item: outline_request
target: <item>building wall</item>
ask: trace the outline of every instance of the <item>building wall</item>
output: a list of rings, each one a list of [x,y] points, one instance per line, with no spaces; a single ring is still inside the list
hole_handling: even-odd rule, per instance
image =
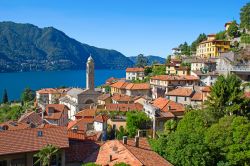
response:
[[[197,48],[196,55],[203,58],[217,57],[221,54],[219,53],[227,52],[230,48],[230,41],[209,41],[211,42],[201,43],[197,46]]]
[[[126,128],[126,120],[121,120],[123,121],[119,120],[116,120],[108,119],[107,124],[111,125],[113,127],[115,124],[117,130],[118,128],[118,131],[120,127],[123,126],[123,128]]]
[[[191,105],[191,98],[190,97],[176,96],[169,96],[165,97],[168,98],[170,100],[174,101],[174,102],[186,105]]]
[[[103,123],[97,122],[95,120],[94,125],[94,130],[97,131],[103,131],[104,128]]]
[[[150,89],[146,90],[126,90],[126,95],[131,96],[149,96],[150,90]]]
[[[143,80],[145,76],[144,73],[145,72],[126,72],[126,80],[139,80],[137,79],[142,80]]]

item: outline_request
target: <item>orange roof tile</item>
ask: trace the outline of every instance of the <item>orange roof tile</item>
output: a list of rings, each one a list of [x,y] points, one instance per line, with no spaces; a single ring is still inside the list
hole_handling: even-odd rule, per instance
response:
[[[4,130],[15,130],[26,129],[31,127],[30,124],[29,124],[25,122],[18,122],[10,120],[10,121],[5,122],[0,124],[0,128]]]
[[[143,110],[143,106],[141,104],[137,103],[132,103],[134,104],[106,104],[106,105],[105,109],[111,111],[133,111],[138,110],[136,111],[141,111]]]
[[[72,129],[72,128],[76,127],[78,131],[82,131],[86,132],[87,130],[87,124],[92,124],[94,122],[94,118],[80,118],[82,119],[77,119],[73,121],[70,121],[67,128],[68,128],[68,130]]]
[[[200,92],[195,92],[191,99],[191,100],[196,101],[202,101],[203,100],[202,93]]]
[[[41,116],[37,113],[33,111],[29,111],[31,112],[28,112],[24,114],[19,118],[18,122],[29,123],[33,123],[34,125],[38,125],[42,124],[42,120]]]
[[[126,72],[144,72],[144,68],[128,68],[127,67]]]
[[[75,113],[75,117],[94,117],[97,111],[96,109],[84,109],[80,111],[76,114]]]
[[[64,110],[66,109],[69,110],[67,106],[63,104],[48,104],[46,107],[45,114],[44,118],[47,119],[59,120],[60,119],[62,115]],[[49,113],[49,109],[53,109],[54,111],[53,113]]]
[[[112,96],[112,100],[119,102],[130,102],[134,101],[133,98],[127,95],[121,94],[115,94]]]
[[[166,112],[170,111],[171,112],[184,112],[185,110],[185,108],[183,104],[177,103],[173,101],[169,100],[165,98],[159,97],[161,98],[158,98],[153,101],[153,105],[161,110],[161,111]]]
[[[112,87],[120,89],[125,89],[125,87],[130,83],[127,82],[119,81],[115,83],[110,85]]]
[[[51,127],[49,128],[35,128],[18,130],[10,131],[4,131],[0,132],[0,155],[14,154],[18,153],[33,152],[38,151],[47,145],[50,144],[60,148],[68,148],[69,144],[67,135],[67,131],[66,127]],[[39,131],[43,135],[39,136],[37,135]]]
[[[168,92],[166,95],[169,96],[181,96],[188,97],[192,95],[194,91],[192,91],[194,90],[190,88],[180,87],[181,88],[177,88],[173,90]]]
[[[101,114],[97,115],[94,119],[94,121],[101,122],[101,123],[105,122],[110,118],[106,115],[102,115]]]
[[[109,94],[103,94],[99,96],[98,95],[98,100],[102,100],[103,101],[111,97],[111,95]]]
[[[167,161],[151,149],[149,144],[147,140],[144,138],[140,138],[139,143],[139,147],[135,147],[134,144],[135,144],[133,140],[132,139],[128,139],[127,144],[123,144],[121,141],[115,140],[111,140],[102,145],[97,154],[96,161],[97,164],[106,165],[113,165],[116,163],[122,162],[126,163],[130,165],[137,166],[145,165],[150,166],[160,165],[161,166],[171,166],[172,164]],[[112,161],[110,161],[109,155],[111,154],[112,156]]]
[[[165,75],[158,75],[150,78],[153,80],[157,80],[170,81],[185,81],[183,80],[192,81],[198,81],[199,79],[199,77],[193,76],[192,75],[186,76],[181,76]]]
[[[206,86],[201,89],[203,92],[211,92],[211,86]]]
[[[130,90],[149,90],[150,88],[150,84],[148,83],[129,83],[126,87],[125,89]]]

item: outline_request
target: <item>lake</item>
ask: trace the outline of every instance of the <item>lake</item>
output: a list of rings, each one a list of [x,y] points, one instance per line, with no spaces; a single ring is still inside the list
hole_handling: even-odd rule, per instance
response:
[[[78,87],[85,88],[86,82],[86,70],[81,70],[79,71],[53,71],[35,72],[31,72],[9,73],[0,73],[0,100],[2,100],[2,96],[4,88],[6,88],[8,93],[9,99],[10,100],[15,100],[19,99],[22,92],[26,87],[28,87],[34,90],[37,90],[43,88],[53,88],[61,86],[74,87]],[[104,84],[106,79],[113,77],[120,78],[125,77],[125,70],[95,70],[95,86],[98,86]]]

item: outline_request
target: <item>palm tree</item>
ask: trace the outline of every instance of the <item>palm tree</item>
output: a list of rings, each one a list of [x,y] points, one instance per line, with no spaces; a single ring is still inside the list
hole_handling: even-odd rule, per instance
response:
[[[50,166],[50,164],[52,157],[53,156],[57,154],[59,150],[60,149],[55,146],[50,144],[48,145],[43,148],[37,153],[33,156],[38,158],[36,162],[34,163],[36,164],[41,163],[42,166]]]

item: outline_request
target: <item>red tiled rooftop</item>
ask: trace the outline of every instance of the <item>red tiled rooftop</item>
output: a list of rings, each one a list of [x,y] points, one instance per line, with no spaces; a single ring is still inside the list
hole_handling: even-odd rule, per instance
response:
[[[134,111],[138,110],[136,111],[141,111],[143,110],[143,106],[141,104],[137,103],[132,103],[134,104],[106,104],[106,105],[105,109],[111,111]]]
[[[150,88],[150,84],[148,83],[129,83],[126,87],[125,89],[130,90],[149,90]]]
[[[45,115],[44,118],[47,119],[51,119],[56,120],[60,119],[63,113],[64,109],[67,109],[68,111],[68,107],[66,105],[62,104],[48,104],[46,107]],[[49,110],[51,107],[54,111],[54,113],[49,114]]]
[[[74,116],[77,117],[94,117],[97,111],[96,109],[84,109],[80,111]]]
[[[101,114],[97,115],[94,119],[94,121],[103,123],[107,121],[109,118],[107,115],[102,115]]]
[[[177,103],[173,101],[169,100],[165,98],[159,97],[161,98],[158,98],[153,101],[153,105],[161,110],[161,111],[166,112],[171,111],[169,112],[184,112],[185,110],[185,109],[184,105],[183,105],[179,103]],[[170,110],[169,109],[170,107]]]
[[[139,147],[135,147],[134,142],[132,139],[128,139],[127,144],[127,145],[123,144],[121,141],[115,140],[108,141],[102,145],[99,151],[96,155],[96,162],[97,164],[106,165],[113,165],[117,163],[122,162],[129,164],[132,166],[140,166],[144,165],[149,166],[157,166],[155,165],[164,166],[171,166],[172,164],[167,161],[151,149],[148,142],[145,138],[140,138],[139,143]],[[112,160],[111,162],[109,156],[112,155]]]
[[[191,100],[196,101],[202,101],[203,100],[202,93],[200,92],[195,92],[191,99]]]
[[[26,129],[31,127],[30,124],[25,123],[27,122],[18,122],[10,120],[10,121],[5,122],[0,124],[0,127],[4,130],[15,130]]]
[[[36,128],[19,130],[9,131],[4,131],[0,132],[0,155],[15,154],[17,153],[32,152],[38,151],[44,147],[49,144],[51,144],[60,148],[68,148],[69,144],[67,135],[67,131],[66,127],[52,127],[48,128]],[[38,131],[42,132],[42,136],[38,136]]]
[[[103,94],[99,96],[98,95],[98,100],[102,100],[103,101],[111,97],[110,94]]]
[[[115,94],[112,96],[112,100],[119,102],[132,102],[133,100],[133,98],[127,95],[121,94]]]
[[[205,92],[211,92],[211,86],[206,86],[202,88],[202,91]]]
[[[144,68],[128,68],[127,67],[126,72],[144,72]]]
[[[153,80],[157,80],[168,81],[185,81],[183,80],[192,81],[198,81],[199,79],[198,77],[189,75],[185,76],[181,76],[165,75],[158,75],[150,78]]]
[[[120,89],[125,89],[126,85],[130,84],[127,82],[119,81],[115,83],[110,85],[112,87]]]
[[[41,116],[37,113],[33,111],[29,111],[31,112],[28,112],[24,114],[19,118],[18,122],[28,123],[32,123],[36,125],[38,125],[42,124],[42,120]]]
[[[177,88],[173,90],[168,92],[167,95],[170,96],[181,96],[188,97],[192,95],[193,93],[193,89],[189,88],[182,87],[178,88]]]

